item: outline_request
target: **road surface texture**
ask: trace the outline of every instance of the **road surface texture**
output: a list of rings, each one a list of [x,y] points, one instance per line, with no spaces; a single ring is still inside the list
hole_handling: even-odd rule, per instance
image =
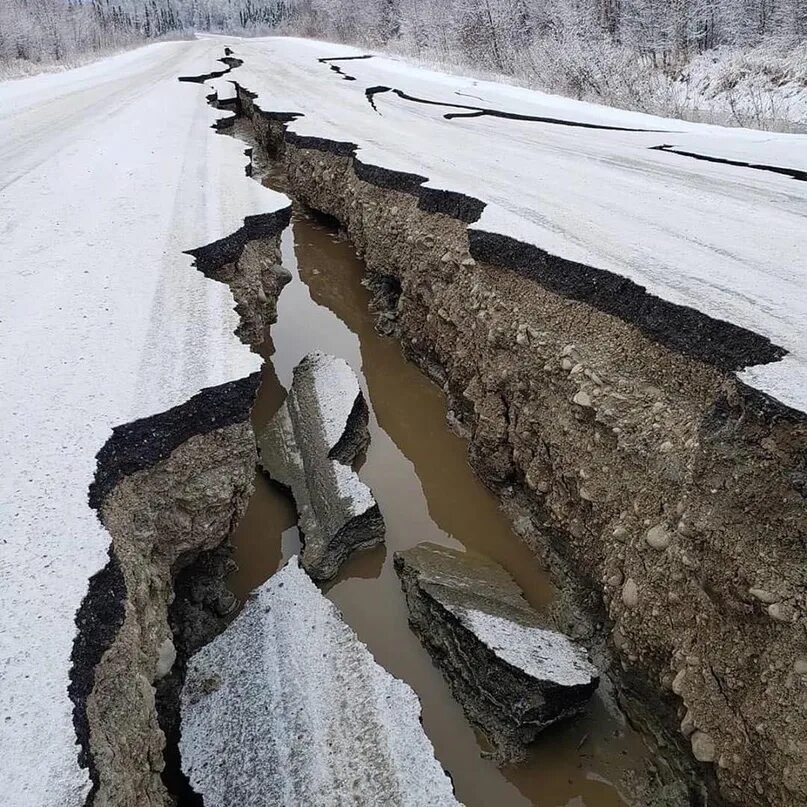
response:
[[[109,537],[87,499],[96,468],[95,455],[110,437],[112,427],[180,405],[201,389],[243,377],[258,369],[261,361],[232,334],[238,323],[230,288],[203,277],[185,252],[236,232],[246,216],[288,205],[286,200],[245,177],[243,146],[210,130],[218,114],[205,103],[206,86],[178,81],[178,77],[221,69],[222,43],[204,40],[151,46],[62,73],[0,84],[0,271],[3,279],[0,374],[0,443],[4,459],[0,495],[0,752],[2,756],[0,787],[9,805],[83,805],[88,783],[87,771],[79,767],[67,682],[76,612],[86,593],[88,578],[106,564]]]

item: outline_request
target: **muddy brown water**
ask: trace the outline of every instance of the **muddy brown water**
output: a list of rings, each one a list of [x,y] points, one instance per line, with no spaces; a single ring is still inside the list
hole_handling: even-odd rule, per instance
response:
[[[403,357],[397,341],[377,335],[368,305],[371,293],[361,284],[364,268],[350,245],[324,224],[296,208],[291,226],[283,236],[283,263],[294,276],[279,298],[278,319],[262,352],[266,361],[262,385],[252,418],[259,429],[281,405],[295,365],[311,350],[322,350],[346,358],[358,376],[369,405],[371,442],[359,474],[374,492],[386,523],[386,545],[354,556],[325,591],[382,666],[411,685],[421,699],[424,726],[440,762],[452,776],[458,798],[469,807],[540,805],[544,807],[605,807],[627,804],[624,786],[634,770],[646,768],[648,750],[605,696],[596,696],[586,716],[544,733],[524,765],[500,768],[484,757],[483,744],[469,725],[448,686],[408,626],[406,606],[392,563],[393,552],[426,541],[482,552],[498,561],[514,576],[535,608],[546,609],[554,590],[538,560],[515,534],[493,495],[476,479],[466,460],[466,442],[451,432],[446,421],[447,408],[444,394]],[[242,600],[300,548],[293,502],[258,473],[255,493],[233,539],[238,570],[230,579],[231,588]]]

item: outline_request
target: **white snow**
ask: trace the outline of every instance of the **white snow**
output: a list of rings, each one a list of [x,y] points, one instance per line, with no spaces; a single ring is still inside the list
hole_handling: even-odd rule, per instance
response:
[[[420,723],[420,702],[411,688],[378,665],[364,644],[342,620],[335,606],[321,594],[293,557],[288,565],[255,591],[242,612],[223,634],[192,658],[182,696],[182,736],[180,747],[184,770],[208,807],[223,807],[264,804],[291,807],[302,805],[366,805],[370,807],[449,807],[457,805],[449,779],[440,766]]]
[[[598,671],[588,660],[585,649],[575,644],[562,634],[471,608],[459,607],[444,603],[458,618],[463,625],[469,630],[499,658],[511,666],[540,681],[550,681],[563,686],[587,685],[598,676]]]
[[[345,433],[349,418],[358,397],[362,394],[356,375],[344,359],[319,352],[314,352],[307,355],[295,370],[295,378],[308,383],[313,387],[314,400],[318,402],[317,409],[328,449],[333,449]]]
[[[742,373],[741,378],[797,410],[807,408],[807,182],[759,170],[702,161],[650,148],[667,143],[681,150],[745,162],[807,170],[807,136],[708,126],[593,105],[513,86],[443,74],[383,56],[337,63],[356,81],[345,81],[316,59],[362,54],[354,48],[310,40],[272,38],[240,41],[234,48],[245,63],[234,78],[255,93],[260,109],[304,113],[289,126],[295,133],[357,143],[362,162],[428,176],[427,186],[458,191],[480,199],[487,205],[475,229],[507,235],[535,245],[549,253],[628,277],[659,297],[764,335],[790,353],[788,360]],[[417,97],[596,124],[658,130],[651,132],[613,132],[486,117],[444,121],[445,107],[415,104],[388,93],[375,95],[376,113],[365,99],[365,88],[376,85],[393,86]]]
[[[87,772],[79,768],[67,686],[76,612],[86,592],[88,578],[106,564],[109,537],[86,501],[97,454],[115,426],[183,403],[200,389],[242,377],[258,369],[261,362],[232,333],[238,322],[229,288],[203,277],[184,253],[236,231],[245,216],[285,207],[288,201],[245,177],[243,146],[210,130],[218,113],[205,104],[206,86],[176,81],[178,76],[210,72],[223,52],[221,42],[199,41],[153,45],[68,72],[0,84],[0,270],[4,284],[0,312],[0,444],[4,458],[0,489],[0,789],[13,807],[71,807],[82,804],[88,787]]]

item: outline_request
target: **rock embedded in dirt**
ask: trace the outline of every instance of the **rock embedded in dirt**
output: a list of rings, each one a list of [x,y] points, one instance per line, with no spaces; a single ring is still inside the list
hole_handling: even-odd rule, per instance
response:
[[[411,549],[395,553],[394,564],[406,595],[411,624],[446,677],[470,720],[482,730],[494,747],[499,761],[515,761],[524,756],[525,748],[545,727],[581,712],[598,685],[598,671],[589,661],[586,650],[561,634],[544,627],[515,582],[501,566],[484,557],[425,542]]]
[[[420,703],[409,685],[385,672],[300,567],[296,558],[253,593],[243,610],[225,632],[191,658],[182,695],[182,765],[195,791],[203,797],[206,807],[237,807],[262,804],[287,806],[353,804],[410,807],[456,807],[451,781],[439,764],[420,723]]]
[[[708,734],[702,731],[696,730],[691,736],[690,740],[694,757],[701,762],[711,762],[715,760],[716,756],[715,744],[713,738]]]
[[[299,515],[299,527],[303,541],[302,565],[314,579],[320,581],[333,578],[342,563],[353,551],[377,545],[384,540],[384,521],[371,491],[349,466],[369,443],[367,406],[354,373],[343,359],[316,352],[306,356],[294,370],[294,378],[287,400],[258,437],[262,467],[272,479],[291,490]]]
[[[671,534],[663,524],[658,524],[647,531],[645,538],[648,545],[657,550],[661,551],[665,549],[670,545],[672,538]]]

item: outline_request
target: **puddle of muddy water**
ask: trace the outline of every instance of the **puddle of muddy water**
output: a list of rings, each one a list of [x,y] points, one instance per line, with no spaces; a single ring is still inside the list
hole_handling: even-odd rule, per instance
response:
[[[479,551],[497,560],[515,577],[531,603],[541,610],[551,601],[554,590],[536,558],[516,536],[492,494],[476,479],[466,460],[466,443],[450,431],[446,422],[446,401],[441,391],[404,358],[397,341],[377,335],[368,305],[371,293],[362,285],[363,265],[350,246],[328,228],[298,209],[283,241],[283,263],[294,277],[279,297],[278,319],[264,348],[265,374],[253,418],[258,429],[282,403],[295,365],[311,350],[322,350],[347,359],[359,378],[370,408],[371,444],[359,473],[374,492],[386,523],[386,545],[354,556],[325,591],[383,667],[410,684],[421,698],[424,725],[440,761],[453,777],[458,798],[469,807],[537,805],[544,807],[606,807],[625,804],[619,788],[633,769],[644,768],[645,745],[598,696],[586,716],[544,734],[523,766],[500,769],[484,757],[481,745],[443,679],[408,626],[406,606],[392,563],[393,552],[427,541]],[[242,600],[300,548],[294,508],[288,497],[259,474],[250,506],[233,539],[239,570],[230,578],[230,586]]]

